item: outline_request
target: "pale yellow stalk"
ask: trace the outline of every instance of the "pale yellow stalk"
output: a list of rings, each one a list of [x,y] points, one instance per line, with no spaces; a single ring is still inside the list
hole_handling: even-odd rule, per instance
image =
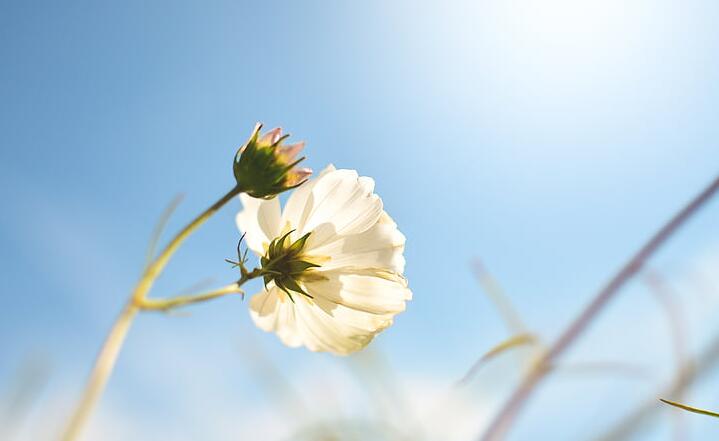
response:
[[[66,429],[61,437],[61,441],[73,441],[77,439],[101,396],[107,382],[112,371],[133,319],[139,311],[144,309],[153,310],[166,310],[179,306],[218,297],[227,294],[239,291],[239,283],[231,285],[232,289],[224,288],[216,292],[202,294],[198,296],[184,296],[174,299],[156,300],[148,299],[147,296],[155,281],[167,264],[172,256],[186,238],[223,206],[242,191],[240,187],[236,186],[210,207],[199,215],[176,235],[156,258],[148,265],[132,293],[128,302],[111,329],[98,355],[81,399],[70,419]],[[242,282],[247,280],[244,276]]]

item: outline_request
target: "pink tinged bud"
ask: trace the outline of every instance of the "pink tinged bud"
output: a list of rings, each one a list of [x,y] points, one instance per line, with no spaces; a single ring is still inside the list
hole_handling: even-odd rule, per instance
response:
[[[288,185],[293,186],[298,184],[306,180],[312,175],[313,171],[309,168],[299,168],[295,167],[288,175]]]
[[[295,173],[303,179],[305,179],[311,176],[313,172],[313,170],[309,168],[298,168]]]
[[[304,147],[306,142],[302,141],[297,143],[287,145],[280,147],[279,152],[278,150],[278,155],[280,159],[287,163],[291,162]]]
[[[283,192],[302,184],[313,172],[309,169],[296,167],[304,158],[295,158],[304,146],[304,142],[283,145],[283,141],[290,135],[282,135],[282,128],[275,128],[264,134],[261,134],[262,124],[258,123],[255,127],[250,138],[236,153],[233,165],[233,173],[238,184],[244,192],[253,197],[269,199]]]
[[[269,131],[265,134],[259,139],[258,143],[262,145],[271,145],[277,142],[281,135],[282,129],[278,127],[273,129]]]

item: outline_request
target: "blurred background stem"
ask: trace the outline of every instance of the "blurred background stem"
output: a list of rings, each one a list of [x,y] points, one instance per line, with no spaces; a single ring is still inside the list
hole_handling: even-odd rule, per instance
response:
[[[61,438],[62,441],[73,441],[77,439],[98,401],[111,374],[122,346],[132,322],[138,312],[144,308],[144,303],[148,301],[147,296],[155,281],[184,240],[223,206],[243,190],[236,186],[199,215],[179,232],[169,243],[158,256],[147,265],[129,300],[111,329],[98,355],[79,404],[77,405]],[[217,296],[210,295],[204,300]]]
[[[656,395],[652,395],[626,416],[605,432],[593,439],[597,441],[620,441],[629,439],[643,428],[659,410],[665,409],[660,403],[657,397],[675,397],[679,396],[692,385],[715,368],[719,362],[719,336],[716,336],[696,358],[688,358],[682,364],[671,383],[667,388]]]
[[[585,309],[565,330],[551,347],[539,359],[502,408],[480,439],[484,441],[496,441],[504,438],[514,420],[552,365],[571,347],[609,302],[644,266],[648,259],[695,214],[719,191],[719,175],[698,195],[657,232],[609,281],[597,294],[592,301]]]

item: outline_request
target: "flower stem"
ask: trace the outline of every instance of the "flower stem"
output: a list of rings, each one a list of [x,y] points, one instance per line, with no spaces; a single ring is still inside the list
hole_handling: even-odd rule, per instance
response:
[[[107,336],[85,387],[84,393],[71,418],[66,429],[61,438],[62,441],[74,441],[79,436],[102,393],[112,371],[133,319],[143,307],[143,303],[147,301],[147,295],[155,281],[167,264],[174,253],[186,238],[230,200],[243,191],[240,186],[236,186],[199,215],[179,232],[153,261],[148,264],[131,295],[129,300]]]
[[[243,294],[238,282],[213,291],[194,295],[185,295],[164,299],[158,299],[146,298],[138,304],[142,310],[167,311],[180,307],[210,300],[225,296],[225,295],[238,293]]]
[[[631,279],[642,269],[647,260],[695,214],[719,191],[719,177],[717,177],[698,195],[655,234],[608,282],[599,292],[588,306],[565,330],[556,341],[535,364],[505,404],[481,438],[482,441],[495,441],[503,439],[508,431],[513,420],[558,358],[566,352],[584,332],[590,324],[625,285]]]
[[[132,321],[137,313],[139,308],[130,301],[125,307],[115,322],[106,339],[96,359],[90,378],[87,383],[81,400],[75,410],[61,439],[65,441],[71,441],[76,439],[101,395],[114,366],[123,343],[125,339]]]
[[[155,260],[152,261],[146,268],[132,295],[132,299],[137,302],[142,301],[147,295],[155,281],[169,261],[171,257],[184,240],[209,218],[234,197],[238,195],[242,190],[239,186],[236,186],[192,221],[175,236]]]

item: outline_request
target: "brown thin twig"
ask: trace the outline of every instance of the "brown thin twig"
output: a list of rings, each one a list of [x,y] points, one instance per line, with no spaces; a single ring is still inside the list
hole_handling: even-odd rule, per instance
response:
[[[480,439],[484,441],[496,441],[504,438],[516,416],[524,406],[527,400],[532,394],[537,386],[544,378],[549,366],[555,364],[556,360],[568,350],[583,333],[594,319],[625,285],[630,280],[641,270],[649,258],[677,232],[682,225],[702,208],[719,189],[719,175],[709,185],[685,207],[680,211],[651,238],[608,282],[597,294],[588,306],[565,330],[551,347],[537,362],[534,368],[528,373],[497,415]]]

